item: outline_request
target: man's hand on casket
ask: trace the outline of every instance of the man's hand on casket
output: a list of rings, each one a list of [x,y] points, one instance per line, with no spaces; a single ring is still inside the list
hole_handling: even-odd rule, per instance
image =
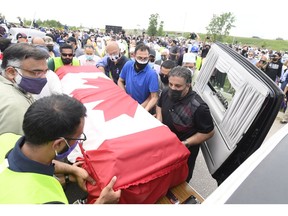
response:
[[[86,182],[88,181],[89,182],[93,185],[97,184],[96,183],[94,179],[90,176],[86,170],[80,167],[83,163],[83,162],[84,161],[74,162],[73,167],[75,168],[73,174],[69,176],[69,179],[74,182],[77,182],[80,188],[85,191],[87,192]]]
[[[109,183],[101,192],[99,197],[96,201],[95,204],[114,204],[118,203],[121,195],[121,190],[115,191],[113,189],[114,184],[116,183],[117,178],[118,177],[114,176]]]

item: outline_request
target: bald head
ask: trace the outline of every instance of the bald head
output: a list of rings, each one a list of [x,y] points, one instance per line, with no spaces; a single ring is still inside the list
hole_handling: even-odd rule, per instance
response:
[[[267,62],[265,61],[267,61],[267,57],[264,55],[262,55],[260,60],[263,61]]]
[[[120,50],[118,43],[115,41],[109,41],[106,47],[106,50],[107,54],[112,55],[119,54]]]
[[[46,46],[44,39],[40,37],[34,37],[31,42],[33,44],[37,45],[41,45]]]

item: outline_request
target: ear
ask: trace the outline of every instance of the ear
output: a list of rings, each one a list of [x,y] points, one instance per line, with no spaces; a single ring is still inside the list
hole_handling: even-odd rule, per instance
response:
[[[61,146],[64,141],[63,142],[63,138],[58,138],[60,139],[57,139],[51,142],[54,142],[52,144],[52,148],[58,152],[63,149],[61,147]]]
[[[5,77],[9,80],[14,83],[15,81],[15,77],[18,75],[17,72],[13,67],[10,66],[6,68],[5,71]]]

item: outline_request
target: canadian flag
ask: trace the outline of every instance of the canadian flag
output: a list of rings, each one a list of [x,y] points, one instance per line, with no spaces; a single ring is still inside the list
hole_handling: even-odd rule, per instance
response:
[[[87,109],[87,116],[85,120],[84,132],[88,138],[81,147],[77,146],[68,158],[71,162],[75,162],[76,158],[83,158],[85,162],[83,166],[96,181],[98,185],[94,186],[87,183],[88,193],[88,202],[93,203],[98,197],[101,191],[109,182],[113,176],[117,176],[117,181],[114,186],[114,190],[122,189],[122,191],[119,203],[154,203],[160,198],[165,195],[168,189],[185,181],[188,171],[187,160],[190,153],[187,149],[180,141],[175,134],[170,131],[168,127],[164,125],[155,118],[103,73],[93,66],[64,66],[56,71],[62,83],[64,93],[69,95],[77,99],[83,103]]]

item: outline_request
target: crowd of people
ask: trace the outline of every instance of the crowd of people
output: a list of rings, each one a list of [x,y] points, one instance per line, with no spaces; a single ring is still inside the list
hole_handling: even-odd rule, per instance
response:
[[[0,150],[0,162],[6,161],[4,169],[0,171],[1,192],[0,203],[67,203],[67,199],[61,187],[69,180],[76,181],[85,192],[85,181],[96,183],[79,164],[73,165],[61,161],[74,149],[77,144],[85,141],[86,137],[83,131],[85,122],[86,110],[83,104],[63,93],[61,83],[56,73],[59,68],[66,65],[74,66],[87,65],[93,66],[107,75],[116,84],[140,104],[152,115],[170,128],[188,149],[191,153],[188,160],[189,174],[186,181],[189,182],[192,178],[195,163],[201,143],[212,137],[214,133],[214,126],[211,114],[208,106],[197,93],[193,91],[192,87],[209,51],[212,42],[206,38],[202,41],[198,34],[192,33],[190,38],[153,37],[143,33],[139,35],[128,35],[123,31],[115,33],[69,31],[60,31],[52,29],[47,29],[44,37],[32,37],[31,42],[25,33],[20,32],[16,35],[17,43],[12,44],[10,39],[2,33],[0,38],[1,62],[0,89],[1,93],[0,115],[0,142],[7,144],[7,148]],[[286,94],[288,90],[287,61],[284,61],[285,53],[261,49],[249,46],[230,46],[271,78]],[[118,177],[113,177],[110,183],[105,187],[96,203],[117,203],[121,195],[121,191],[114,191],[113,186]],[[26,187],[14,187],[18,178],[25,179]],[[34,184],[43,189],[40,194],[34,193],[35,188],[28,185]],[[49,190],[45,189],[45,184],[49,185]],[[62,179],[56,174],[63,174]],[[281,122],[286,124],[284,117]]]

